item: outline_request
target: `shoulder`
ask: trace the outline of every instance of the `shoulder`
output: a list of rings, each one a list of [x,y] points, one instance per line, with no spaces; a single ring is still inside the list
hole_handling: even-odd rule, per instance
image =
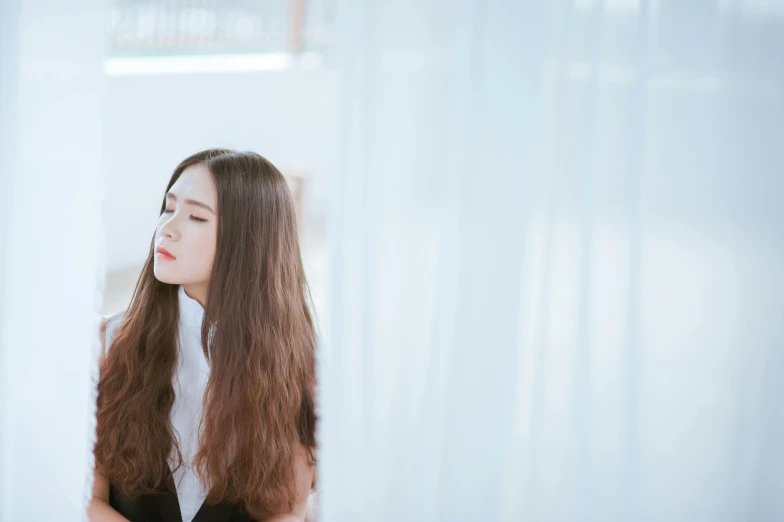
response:
[[[117,325],[122,322],[127,312],[128,311],[124,310],[109,316],[102,316],[102,322],[106,325],[107,332],[109,328],[116,328]]]
[[[115,337],[117,327],[121,324],[125,317],[127,311],[122,311],[110,316],[104,316],[101,320],[101,337],[104,355],[109,348],[110,348]]]

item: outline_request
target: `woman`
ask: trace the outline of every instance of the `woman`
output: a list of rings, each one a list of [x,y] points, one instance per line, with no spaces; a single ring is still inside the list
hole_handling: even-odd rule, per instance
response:
[[[151,248],[128,310],[103,322],[105,349],[101,361],[98,397],[95,486],[88,516],[92,522],[122,520],[153,522],[284,521],[304,520],[309,492],[315,483],[314,330],[309,309],[307,285],[302,267],[292,198],[283,176],[272,164],[256,153],[211,149],[188,157],[176,168],[167,187]]]

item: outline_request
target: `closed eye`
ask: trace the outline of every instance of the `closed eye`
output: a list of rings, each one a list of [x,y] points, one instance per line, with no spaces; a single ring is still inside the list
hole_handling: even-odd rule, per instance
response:
[[[201,218],[194,216],[190,216],[190,219],[197,222],[203,223],[208,221],[209,220]],[[164,208],[163,213],[171,213],[175,211],[171,209],[165,209]]]

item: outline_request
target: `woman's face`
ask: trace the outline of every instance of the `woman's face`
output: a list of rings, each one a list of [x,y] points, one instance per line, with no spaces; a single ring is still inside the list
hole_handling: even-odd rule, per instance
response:
[[[191,165],[184,170],[166,195],[166,208],[159,218],[156,233],[154,263],[154,275],[159,281],[170,284],[180,284],[193,291],[188,294],[201,294],[205,299],[215,256],[217,239],[217,194],[212,175],[203,164]]]

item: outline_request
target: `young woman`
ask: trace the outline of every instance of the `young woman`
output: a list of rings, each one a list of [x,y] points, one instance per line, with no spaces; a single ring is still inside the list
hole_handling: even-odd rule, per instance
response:
[[[95,484],[89,514],[90,521],[199,522],[304,521],[308,497],[315,482],[314,334],[291,194],[282,175],[272,164],[256,153],[209,149],[189,157],[176,168],[167,187],[151,247],[128,310],[103,322],[104,350],[101,361],[98,395]]]

